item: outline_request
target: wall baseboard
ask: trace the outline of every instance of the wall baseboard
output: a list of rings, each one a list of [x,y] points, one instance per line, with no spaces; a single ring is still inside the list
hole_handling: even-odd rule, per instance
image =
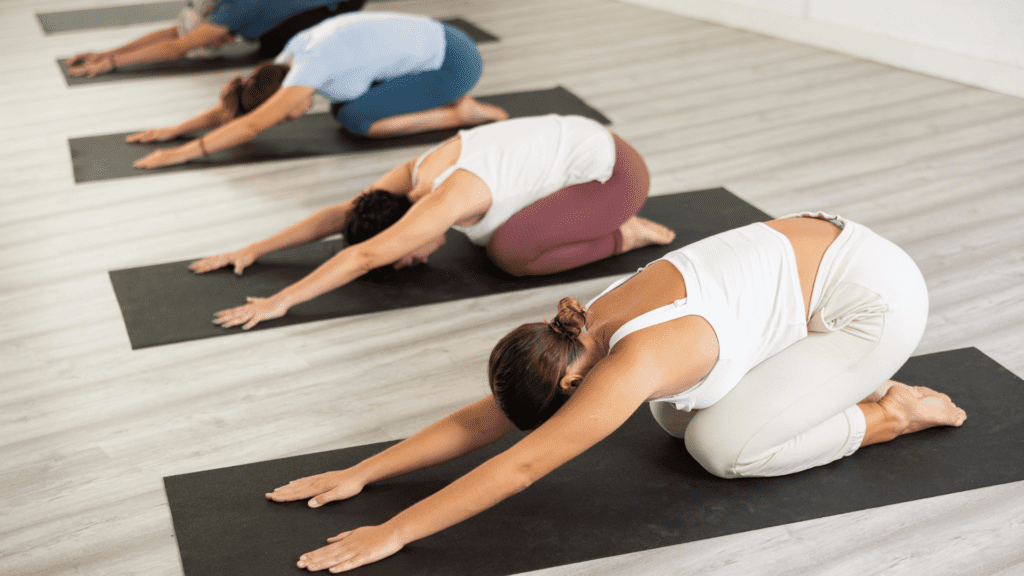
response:
[[[838,52],[910,71],[917,72],[1017,97],[1024,98],[1024,69],[952,53],[892,38],[829,23],[812,21],[767,10],[716,0],[618,0],[625,3],[646,7]]]

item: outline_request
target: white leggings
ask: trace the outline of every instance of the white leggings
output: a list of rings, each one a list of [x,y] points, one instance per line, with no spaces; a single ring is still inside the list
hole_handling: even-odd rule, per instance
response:
[[[863,413],[856,404],[884,384],[909,357],[920,340],[927,319],[928,297],[923,277],[911,258],[895,245],[862,226],[835,216],[815,214],[845,227],[826,252],[817,275],[812,296],[809,335],[751,369],[723,399],[691,417],[668,404],[652,403],[651,408],[658,423],[673,436],[684,438],[688,452],[708,471],[723,478],[785,475],[825,464],[856,452],[867,430]]]

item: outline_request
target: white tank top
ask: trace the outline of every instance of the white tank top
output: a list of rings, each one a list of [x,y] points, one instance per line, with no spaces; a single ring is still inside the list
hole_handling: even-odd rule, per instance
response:
[[[470,226],[452,226],[468,236],[473,244],[485,246],[493,232],[521,209],[565,187],[595,180],[604,183],[611,177],[616,159],[615,143],[609,131],[596,121],[580,116],[551,115],[521,118],[492,123],[460,131],[461,151],[457,161],[433,180],[432,189],[436,189],[457,169],[467,170],[482,180],[490,191],[491,205],[481,220]],[[413,185],[417,182],[419,164],[440,145],[419,156],[413,171]]]
[[[609,350],[625,336],[642,329],[688,315],[703,317],[715,331],[719,345],[719,357],[714,367],[700,383],[677,395],[651,400],[669,403],[684,411],[707,408],[725,396],[749,370],[761,362],[807,336],[807,323],[794,250],[787,237],[763,223],[757,223],[719,234],[666,254],[662,259],[674,265],[682,275],[686,286],[687,297],[634,318],[624,324],[610,337]],[[591,301],[590,305],[627,280],[632,276],[619,280]]]

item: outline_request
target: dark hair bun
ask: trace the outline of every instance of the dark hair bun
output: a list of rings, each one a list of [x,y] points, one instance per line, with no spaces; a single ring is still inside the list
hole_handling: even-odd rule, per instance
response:
[[[566,297],[559,301],[557,317],[549,323],[550,328],[555,332],[567,338],[574,339],[578,337],[582,330],[586,322],[585,309],[577,300],[571,297]]]
[[[376,189],[361,195],[357,201],[344,232],[345,238],[349,245],[360,243],[378,234],[398,221],[412,206],[407,196],[396,194],[384,190]]]

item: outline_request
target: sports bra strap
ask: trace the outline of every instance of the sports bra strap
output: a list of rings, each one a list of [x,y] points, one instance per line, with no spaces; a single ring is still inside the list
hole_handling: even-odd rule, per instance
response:
[[[636,331],[692,314],[693,310],[686,306],[687,298],[682,298],[670,304],[651,310],[624,323],[611,337],[609,343],[609,349],[614,348],[617,342],[626,336]]]

